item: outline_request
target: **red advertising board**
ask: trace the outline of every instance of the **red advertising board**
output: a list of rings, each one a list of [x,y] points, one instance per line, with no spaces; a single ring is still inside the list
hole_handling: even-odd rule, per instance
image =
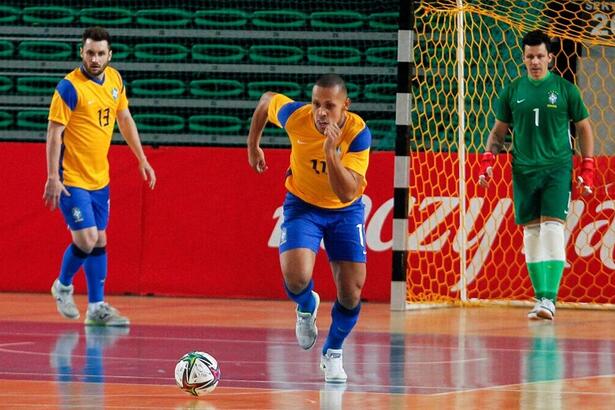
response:
[[[465,168],[466,180],[465,217],[461,225],[459,193],[459,165],[457,153],[417,153],[412,158],[411,200],[408,243],[409,257],[409,288],[412,299],[433,301],[445,299],[459,299],[462,280],[460,275],[461,255],[465,257],[467,298],[488,299],[529,299],[533,294],[524,261],[522,228],[514,224],[510,158],[504,155],[499,156],[490,187],[486,190],[477,186],[479,167],[477,155],[470,155]],[[614,157],[597,157],[598,172],[595,193],[589,198],[581,197],[574,186],[566,226],[567,263],[560,289],[560,300],[574,302],[615,303],[615,252],[615,190]]]
[[[157,173],[158,183],[154,191],[150,191],[140,178],[135,160],[126,146],[112,146],[110,154],[111,170],[111,213],[108,231],[109,275],[107,281],[107,292],[112,293],[261,298],[285,298],[279,266],[277,244],[282,203],[284,195],[283,179],[290,153],[284,149],[265,149],[269,170],[263,175],[256,175],[248,165],[246,148],[164,147],[156,149],[146,147],[146,153]],[[24,291],[47,292],[57,274],[63,251],[71,239],[58,211],[50,212],[43,206],[42,196],[46,173],[44,144],[2,143],[0,147],[0,191],[5,195],[0,204],[0,272],[0,291]],[[388,301],[390,284],[393,157],[392,153],[372,153],[366,194],[368,262],[368,277],[363,297],[372,301]],[[336,295],[325,253],[320,252],[315,270],[315,287],[329,301]],[[76,279],[77,292],[85,292],[85,282],[81,272]]]

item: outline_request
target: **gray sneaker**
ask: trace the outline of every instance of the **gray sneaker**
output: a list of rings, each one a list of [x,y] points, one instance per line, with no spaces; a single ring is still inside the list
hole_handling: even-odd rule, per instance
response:
[[[528,314],[528,318],[532,320],[553,320],[555,313],[555,305],[550,299],[546,298],[542,298],[536,302],[532,310]]]
[[[301,348],[308,350],[314,346],[318,335],[318,330],[315,323],[320,300],[319,296],[316,292],[312,291],[312,293],[315,299],[315,309],[313,313],[308,313],[300,312],[297,307],[296,313],[297,317],[296,326],[296,334],[297,340]]]
[[[63,316],[70,319],[77,319],[81,316],[74,302],[73,295],[74,291],[74,287],[72,284],[69,286],[65,286],[60,283],[58,278],[56,279],[53,284],[51,288],[51,294],[55,299],[58,312]]]
[[[321,356],[321,361],[320,366],[325,375],[325,382],[330,383],[346,383],[347,379],[347,375],[343,367],[343,353],[342,349],[328,349],[326,353]]]
[[[118,310],[106,303],[102,303],[97,309],[97,310],[91,313],[88,308],[85,323],[85,325],[96,326],[128,326],[130,322],[128,318],[120,315]]]

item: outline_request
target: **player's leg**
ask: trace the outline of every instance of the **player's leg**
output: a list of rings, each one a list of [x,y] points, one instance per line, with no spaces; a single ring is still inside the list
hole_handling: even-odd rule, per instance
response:
[[[534,291],[536,302],[533,308],[528,314],[528,319],[538,319],[537,314],[541,301],[544,296],[545,278],[543,267],[543,259],[542,250],[540,246],[540,189],[541,181],[539,173],[516,172],[513,169],[513,198],[515,213],[515,222],[523,227],[524,249],[526,266]]]
[[[98,238],[91,197],[89,191],[72,187],[66,187],[71,195],[67,196],[62,194],[60,200],[60,209],[71,232],[72,241],[66,249],[63,255],[59,276],[52,285],[51,292],[55,299],[59,313],[65,317],[73,319],[77,319],[80,315],[73,298],[74,289],[72,284],[74,276],[87,259],[93,248]]]
[[[317,224],[318,218],[315,212],[314,208],[295,197],[289,194],[284,203],[284,221],[281,227],[281,234],[279,248],[281,269],[283,274],[285,290],[289,298],[297,304],[296,311],[297,318],[296,325],[296,335],[299,345],[306,350],[312,348],[316,341],[318,332],[315,322],[319,303],[319,296],[313,289],[312,272],[322,236],[322,228]]]
[[[346,382],[347,376],[343,368],[342,346],[345,340],[351,332],[357,322],[361,308],[361,293],[366,277],[366,249],[365,245],[363,204],[359,202],[349,208],[339,212],[331,229],[327,230],[325,234],[325,245],[330,261],[337,292],[336,300],[333,305],[331,313],[332,321],[327,338],[323,346],[322,352],[321,365],[325,373],[325,381],[341,383]]]
[[[85,321],[86,325],[109,326],[127,326],[129,322],[128,318],[121,316],[117,310],[108,304],[104,302],[104,289],[108,266],[106,249],[107,241],[106,229],[109,221],[110,202],[109,197],[109,186],[92,192],[92,206],[94,213],[98,235],[98,239],[90,255],[84,263],[84,270],[86,275],[88,290],[88,307],[86,319]]]
[[[543,308],[538,315],[544,319],[552,319],[555,313],[555,305],[564,268],[566,256],[565,247],[565,222],[569,208],[571,192],[571,168],[564,167],[552,170],[546,173],[542,199],[540,243],[544,257],[544,272],[545,276]]]

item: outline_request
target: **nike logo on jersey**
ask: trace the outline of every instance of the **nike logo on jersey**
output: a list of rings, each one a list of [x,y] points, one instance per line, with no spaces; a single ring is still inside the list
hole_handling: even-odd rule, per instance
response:
[[[516,100],[517,103],[521,103],[525,101],[525,99],[520,99],[522,100]]]
[[[297,140],[297,143],[300,144],[306,144],[308,143],[301,140]]]

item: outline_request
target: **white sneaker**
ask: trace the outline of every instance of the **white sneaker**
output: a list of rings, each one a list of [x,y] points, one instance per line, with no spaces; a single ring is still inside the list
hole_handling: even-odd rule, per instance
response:
[[[72,284],[69,286],[65,286],[60,283],[59,279],[56,279],[53,284],[51,288],[51,295],[55,298],[56,302],[56,306],[59,313],[63,316],[70,319],[78,319],[80,315],[73,298],[74,288]]]
[[[130,322],[128,318],[120,315],[118,310],[106,303],[101,303],[98,307],[93,313],[88,309],[85,322],[86,325],[101,326],[128,326]]]
[[[542,298],[537,301],[533,308],[528,314],[528,318],[532,320],[553,320],[555,313],[555,305],[550,299],[546,298]]]
[[[315,299],[315,309],[313,313],[308,313],[300,312],[297,306],[296,314],[297,318],[296,325],[296,337],[299,344],[304,350],[308,350],[312,348],[317,340],[318,330],[315,323],[320,300],[319,296],[316,292],[312,291],[312,293]]]
[[[321,356],[321,361],[320,366],[325,375],[325,382],[332,383],[346,383],[347,379],[347,375],[343,368],[342,349],[328,349],[326,353]]]

